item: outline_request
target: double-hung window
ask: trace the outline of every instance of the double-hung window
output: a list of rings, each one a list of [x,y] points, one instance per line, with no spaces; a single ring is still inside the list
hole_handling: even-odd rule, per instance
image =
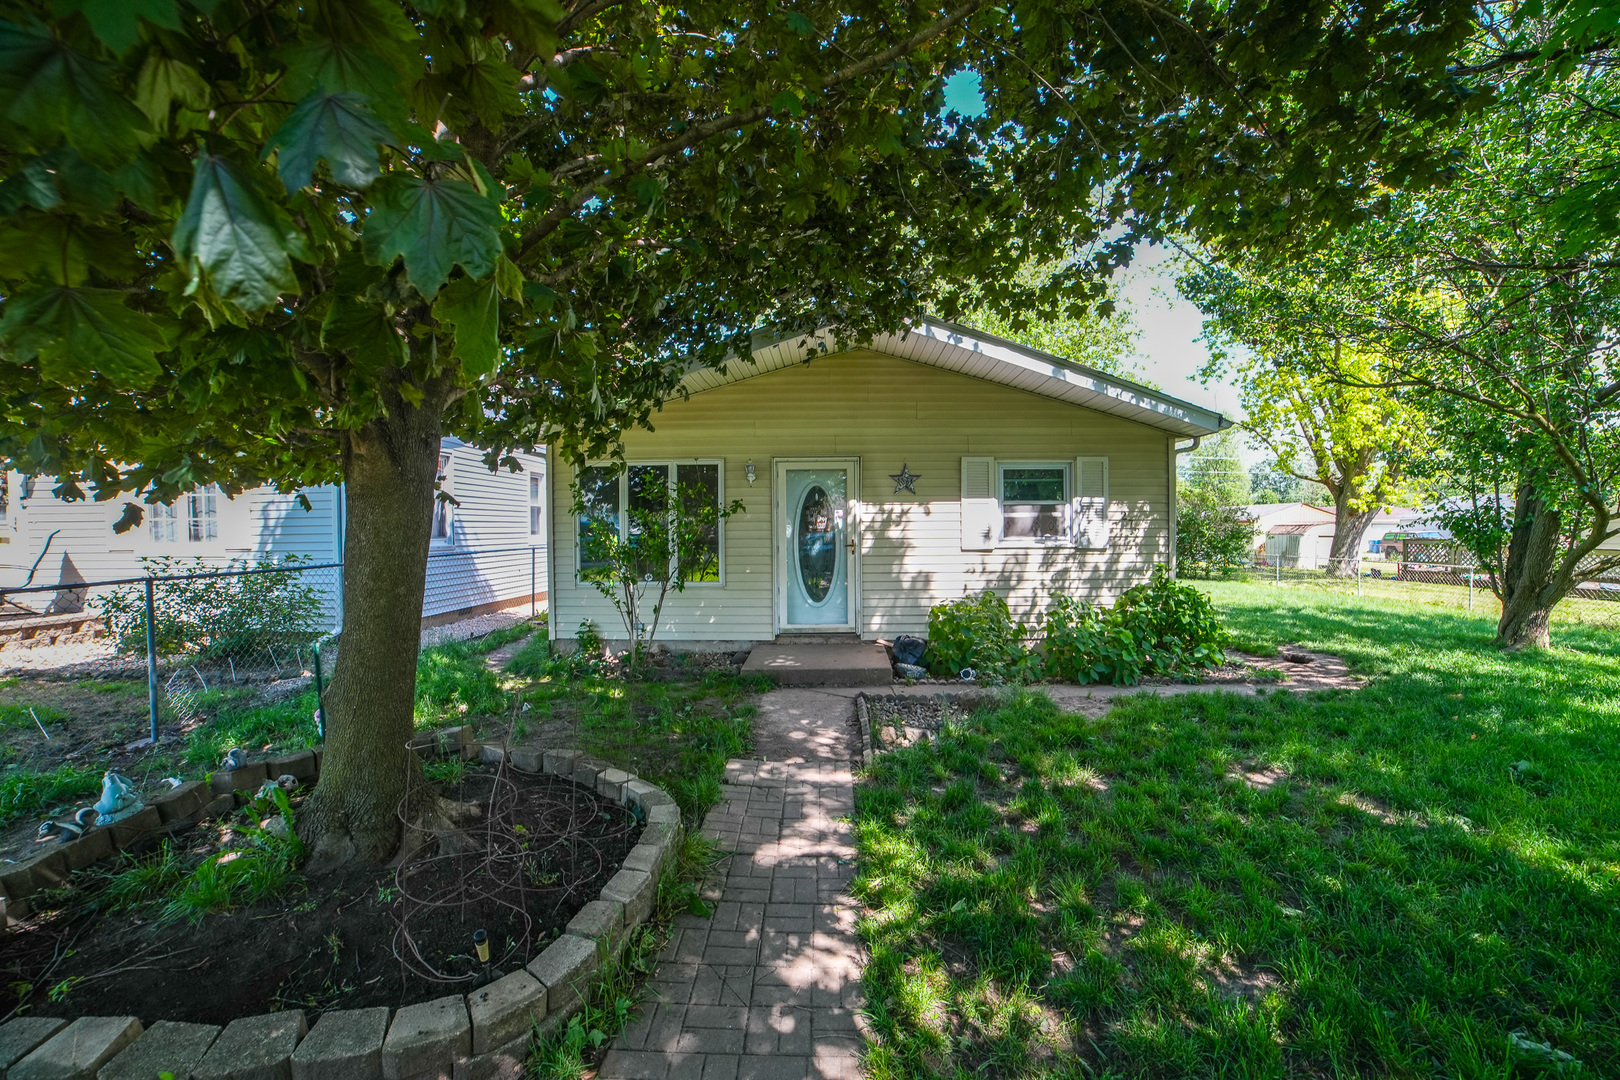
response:
[[[1001,539],[1006,545],[1067,543],[1071,535],[1071,464],[1063,462],[1001,462],[997,467],[1001,520]]]
[[[612,538],[637,544],[638,568],[642,573],[656,573],[660,561],[675,557],[676,539],[672,533],[677,499],[696,532],[688,547],[688,584],[722,583],[723,530],[717,515],[722,503],[720,461],[689,462],[631,462],[624,466],[588,466],[578,473],[577,488],[580,510],[577,519],[577,568],[584,577],[609,565],[601,555],[602,544],[593,538]]]
[[[541,536],[543,532],[543,502],[542,475],[538,472],[532,470],[529,474],[529,533],[531,537]]]
[[[205,543],[217,541],[219,537],[218,502],[221,494],[216,484],[196,488],[167,505],[158,504],[150,508],[150,527],[152,540],[160,544]]]
[[[451,543],[453,538],[454,499],[452,494],[449,474],[450,456],[445,453],[440,453],[436,477],[436,487],[430,536],[435,543]]]

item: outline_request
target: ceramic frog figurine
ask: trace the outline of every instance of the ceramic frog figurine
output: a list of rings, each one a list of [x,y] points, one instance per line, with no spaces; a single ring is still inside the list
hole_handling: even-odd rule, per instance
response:
[[[146,807],[133,784],[128,778],[111,771],[104,773],[101,797],[94,805],[97,815],[97,824],[104,825],[113,823],[133,815]]]

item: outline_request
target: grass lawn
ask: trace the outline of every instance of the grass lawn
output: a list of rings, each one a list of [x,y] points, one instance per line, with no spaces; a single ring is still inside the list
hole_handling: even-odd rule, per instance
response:
[[[873,1076],[1505,1076],[1562,1075],[1537,1043],[1580,1060],[1580,1075],[1620,1076],[1620,633],[1599,627],[1558,625],[1550,654],[1504,655],[1490,649],[1491,621],[1433,607],[1256,585],[1208,585],[1242,648],[1261,651],[1289,642],[1341,654],[1373,683],[1361,692],[1129,698],[1100,720],[1062,714],[1038,695],[955,721],[939,742],[883,756],[856,792],[864,930],[872,956],[865,983],[878,1040],[868,1059]]]

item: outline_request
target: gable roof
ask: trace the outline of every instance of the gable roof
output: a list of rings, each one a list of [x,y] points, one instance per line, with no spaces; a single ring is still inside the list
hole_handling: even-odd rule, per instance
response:
[[[1208,435],[1232,425],[1224,416],[1146,386],[970,328],[931,318],[914,321],[905,333],[878,334],[868,347],[873,351],[1008,386],[1139,423],[1187,438]],[[751,363],[735,358],[718,367],[703,367],[689,374],[681,383],[688,393],[700,393],[805,362],[807,347],[818,347],[826,356],[840,351],[835,339],[825,330],[814,334],[783,337],[756,335]]]

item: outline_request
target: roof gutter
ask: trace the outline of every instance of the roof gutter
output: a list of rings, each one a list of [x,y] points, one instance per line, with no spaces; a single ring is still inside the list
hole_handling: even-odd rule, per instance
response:
[[[1200,447],[1203,436],[1193,436],[1188,446],[1177,446],[1174,452],[1178,455],[1195,451]]]

